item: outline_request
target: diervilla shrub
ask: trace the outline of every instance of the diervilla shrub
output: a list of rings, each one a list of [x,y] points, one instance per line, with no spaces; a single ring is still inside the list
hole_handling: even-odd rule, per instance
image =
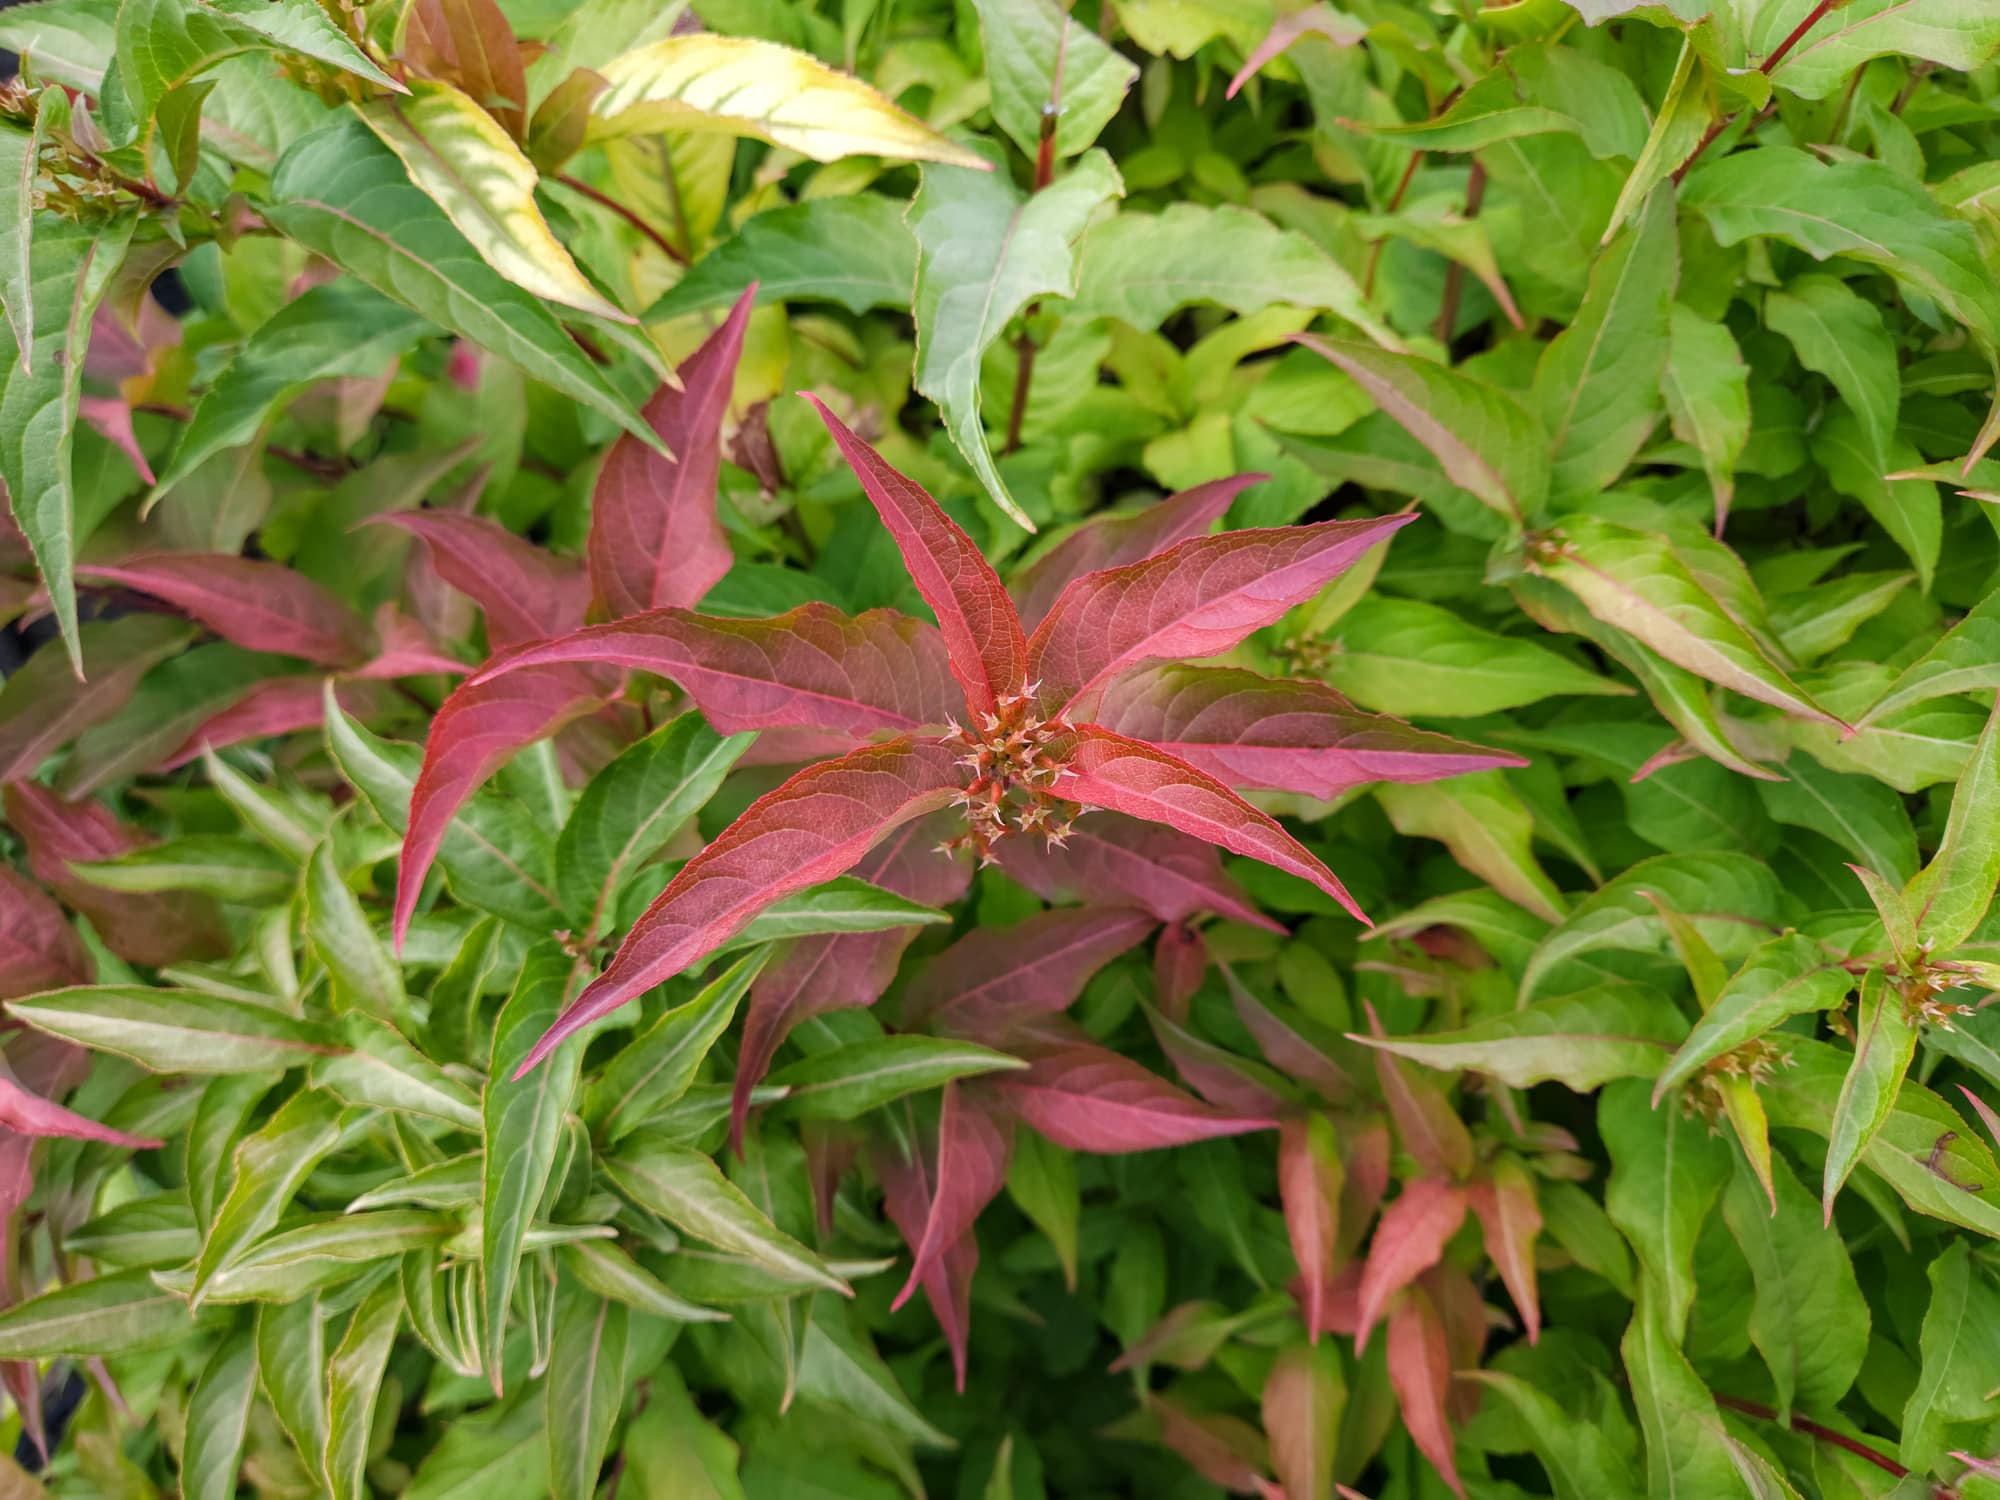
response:
[[[34,0],[0,12],[20,73],[0,90],[0,1002],[0,1345],[9,1495],[234,1497],[1057,1496],[1906,1500],[2000,1495],[2000,1021],[2000,624],[1998,9],[1970,0],[1432,2],[695,0]]]

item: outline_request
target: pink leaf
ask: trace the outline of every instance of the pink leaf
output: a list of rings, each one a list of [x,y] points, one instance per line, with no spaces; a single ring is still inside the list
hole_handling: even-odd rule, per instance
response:
[[[1156,924],[1150,915],[1134,908],[1082,908],[1042,912],[1008,928],[978,927],[935,957],[909,989],[904,1002],[905,1020],[987,1040],[1003,1038],[1021,1020],[1064,1010],[1075,1000],[1091,977],[1113,958],[1139,944]]]
[[[665,608],[528,645],[486,663],[469,679],[474,685],[525,669],[553,663],[585,663],[650,672],[671,679],[689,693],[711,724],[722,733],[787,726],[823,729],[851,736],[904,732],[936,724],[964,708],[937,633],[929,625],[890,610],[874,610],[853,618],[824,603],[809,603],[769,619],[730,619]]]
[[[1199,913],[1209,913],[1281,933],[1284,926],[1262,913],[1224,873],[1214,846],[1157,823],[1107,813],[1078,823],[1061,849],[1030,838],[1010,839],[997,847],[999,862],[1004,871],[1046,901],[1118,902],[1142,907],[1164,922],[1176,922]]]
[[[1357,1346],[1362,1349],[1390,1298],[1441,1259],[1446,1245],[1464,1221],[1468,1206],[1467,1193],[1461,1186],[1436,1178],[1422,1178],[1408,1184],[1383,1215],[1374,1233],[1360,1283]]]
[[[1480,1289],[1467,1271],[1446,1261],[1428,1270],[1418,1283],[1436,1311],[1444,1329],[1452,1370],[1458,1371],[1478,1368],[1492,1318]],[[1457,1422],[1469,1421],[1479,1408],[1481,1387],[1470,1382],[1455,1382],[1450,1389],[1447,1405],[1448,1417]]]
[[[2000,1115],[1966,1085],[1960,1084],[1959,1087],[1992,1137],[2000,1145]]]
[[[1261,1416],[1274,1470],[1286,1494],[1301,1500],[1321,1500],[1331,1490],[1334,1455],[1346,1395],[1338,1353],[1293,1345],[1280,1352],[1261,1388]]]
[[[1421,1289],[1412,1289],[1390,1315],[1388,1334],[1388,1372],[1403,1421],[1417,1447],[1461,1499],[1466,1495],[1455,1466],[1454,1443],[1447,1413],[1452,1367],[1445,1331],[1433,1305]]]
[[[940,1265],[949,1249],[971,1235],[977,1218],[1004,1186],[1013,1146],[1013,1119],[977,1086],[949,1082],[943,1087],[933,1191],[920,1241],[913,1246],[914,1258],[909,1278],[890,1306],[898,1311],[933,1267]]]
[[[398,876],[393,933],[399,952],[426,874],[458,808],[516,751],[602,705],[613,691],[601,677],[583,668],[560,665],[534,668],[460,686],[451,694],[433,721],[419,774],[413,789]]]
[[[1356,1262],[1348,1262],[1326,1287],[1320,1322],[1310,1328],[1310,1332],[1315,1342],[1320,1334],[1330,1333],[1343,1337],[1353,1338],[1359,1327],[1358,1296],[1362,1266]],[[1306,1303],[1306,1284],[1303,1276],[1298,1276],[1288,1286],[1296,1301],[1303,1307]]]
[[[1119,672],[1151,660],[1203,658],[1228,650],[1254,630],[1277,621],[1288,609],[1317,595],[1328,582],[1415,515],[1401,514],[1358,521],[1330,521],[1312,525],[1231,532],[1191,539],[1144,561],[1087,575],[1064,588],[1028,644],[1028,676],[1039,680],[1042,700],[1052,706],[1088,705],[1094,693]]]
[[[1253,995],[1225,964],[1223,971],[1236,1012],[1271,1065],[1313,1089],[1329,1102],[1341,1102],[1352,1096],[1353,1082],[1332,1058]]]
[[[647,420],[675,457],[666,458],[631,434],[620,434],[604,463],[593,492],[587,556],[595,593],[610,615],[620,618],[663,606],[692,607],[729,568],[734,557],[717,514],[722,422],[727,414],[756,286],[750,285],[721,326],[676,369],[681,388],[663,385],[643,410]]]
[[[386,602],[377,609],[373,622],[377,643],[376,654],[354,672],[355,676],[371,679],[392,679],[403,676],[432,674],[461,675],[468,670],[464,664],[443,653],[420,621],[400,612],[393,602]]]
[[[1159,1011],[1148,1006],[1147,1019],[1162,1050],[1178,1074],[1205,1100],[1234,1115],[1261,1118],[1276,1118],[1285,1106],[1273,1078],[1261,1075],[1257,1066],[1199,1037]]]
[[[1178,1023],[1185,1023],[1192,999],[1205,979],[1209,961],[1206,943],[1197,930],[1177,922],[1162,931],[1155,945],[1153,971],[1156,1003],[1163,1014]]]
[[[365,656],[363,623],[325,587],[281,564],[222,554],[198,553],[157,553],[135,557],[116,565],[80,564],[76,570],[78,579],[124,586],[171,604],[226,639],[252,650],[295,656],[325,666],[346,666]]]
[[[1324,4],[1315,4],[1292,14],[1278,17],[1265,37],[1250,54],[1227,87],[1225,99],[1233,99],[1246,83],[1271,61],[1283,53],[1298,39],[1311,33],[1323,36],[1339,46],[1355,46],[1366,38],[1367,27]]]
[[[163,1144],[160,1140],[133,1136],[90,1120],[30,1090],[9,1074],[0,1071],[0,1128],[33,1137],[62,1137],[103,1142],[133,1149],[157,1149]]]
[[[1205,534],[1243,489],[1269,478],[1266,474],[1245,474],[1205,482],[1138,511],[1094,517],[1081,525],[1016,577],[1010,588],[1024,624],[1039,623],[1064,588],[1084,574],[1138,562],[1182,541]]]
[[[137,439],[134,429],[132,407],[123,398],[86,396],[78,399],[78,414],[101,436],[121,451],[148,485],[156,484],[156,477]]]
[[[800,1143],[805,1162],[805,1171],[813,1196],[816,1223],[823,1238],[831,1238],[834,1226],[834,1204],[840,1181],[853,1165],[860,1146],[860,1137],[855,1127],[846,1122],[810,1119],[800,1124]],[[741,1138],[739,1134],[733,1148],[741,1156]]]
[[[0,712],[0,784],[32,776],[44,760],[85,729],[109,716],[128,700],[149,668],[185,646],[193,633],[187,624],[157,615],[137,615],[87,628],[82,640],[87,678],[78,679],[56,652],[39,653],[7,679],[13,689]]]
[[[158,765],[159,770],[171,770],[199,758],[205,749],[220,749],[249,740],[281,736],[320,726],[324,720],[326,678],[315,675],[268,679],[256,684],[241,698],[198,725],[178,747]],[[376,711],[380,691],[365,683],[343,682],[336,686],[336,698],[346,713],[364,717]]]
[[[1391,1143],[1388,1125],[1378,1118],[1348,1126],[1342,1138],[1345,1177],[1341,1205],[1342,1254],[1351,1253],[1374,1220],[1388,1188],[1391,1174]]]
[[[1129,737],[1151,743],[1233,786],[1276,789],[1327,799],[1369,782],[1419,783],[1496,767],[1527,765],[1525,757],[1472,745],[1356,708],[1333,690],[1315,682],[1269,679],[1241,669],[1170,665],[1126,674],[1108,685],[1092,717],[1095,723]]]
[[[1281,1126],[1278,1160],[1278,1187],[1290,1242],[1303,1279],[1307,1327],[1315,1331],[1323,1325],[1329,1292],[1337,1270],[1340,1199],[1344,1180],[1337,1145],[1330,1123],[1321,1115],[1288,1117]]]
[[[922,488],[888,465],[875,450],[849,430],[817,397],[808,395],[898,546],[917,589],[936,614],[954,672],[974,713],[994,713],[1000,699],[1019,692],[1027,681],[1025,639],[1013,603],[980,549]]]
[[[18,782],[4,788],[5,817],[25,844],[33,876],[88,918],[109,949],[128,961],[158,968],[191,957],[213,957],[228,951],[227,937],[212,901],[187,893],[136,894],[111,891],[92,885],[70,871],[70,863],[112,858],[149,841],[93,801],[68,802],[36,783]]]
[[[92,969],[82,942],[53,899],[18,872],[0,866],[0,999],[8,999],[88,981]]]
[[[590,595],[589,579],[581,567],[571,560],[561,559],[518,537],[495,521],[455,511],[428,509],[389,512],[369,518],[371,524],[394,525],[422,540],[438,575],[477,603],[485,615],[489,648],[495,653],[523,642],[561,634],[583,624]]]
[[[1084,726],[1066,765],[1070,775],[1059,788],[1078,802],[1158,822],[1305,879],[1334,898],[1359,921],[1368,921],[1335,875],[1266,814],[1254,808],[1213,778],[1164,751],[1100,728]]]
[[[1154,1149],[1275,1127],[1274,1119],[1237,1117],[1212,1109],[1126,1058],[1084,1039],[1060,1045],[1032,1060],[1029,1070],[994,1085],[1027,1123],[1048,1139],[1068,1149],[1108,1154]]]
[[[970,1285],[978,1263],[977,1238],[966,1233],[940,1258],[934,1258],[921,1279],[925,1294],[950,1347],[956,1387],[961,1394],[964,1390],[970,1321]],[[930,1217],[936,1170],[934,1161],[906,1159],[894,1143],[884,1143],[872,1155],[876,1175],[883,1188],[885,1210],[913,1251],[922,1241]]]
[[[897,826],[949,804],[959,783],[954,751],[933,740],[876,745],[806,769],[752,804],[730,827],[684,866],[634,926],[608,968],[590,984],[536,1044],[515,1076],[523,1075],[567,1037],[708,954],[749,923],[760,910],[784,896],[845,873]]]
[[[1405,1150],[1428,1172],[1461,1179],[1471,1171],[1473,1152],[1469,1131],[1442,1091],[1426,1079],[1415,1078],[1399,1059],[1377,1049],[1374,1055],[1378,1081]],[[1371,1003],[1365,1002],[1372,1035],[1382,1036],[1381,1025]]]
[[[795,1026],[816,1015],[873,1004],[893,981],[902,954],[920,930],[914,926],[871,932],[823,935],[798,940],[774,960],[754,982],[747,1002],[732,1094],[731,1145],[739,1155],[752,1089],[763,1079],[779,1046]],[[940,856],[935,847],[957,823],[948,810],[901,826],[856,865],[853,873],[872,884],[925,905],[944,906],[963,897],[972,874],[966,859]]]
[[[1245,1422],[1221,1413],[1193,1413],[1167,1398],[1154,1392],[1145,1398],[1160,1425],[1161,1441],[1190,1465],[1201,1477],[1232,1492],[1255,1494],[1262,1481],[1252,1456],[1258,1448],[1255,1432]]]
[[[1537,1342],[1541,1325],[1533,1247],[1543,1225],[1533,1178],[1515,1158],[1504,1156],[1496,1160],[1489,1174],[1469,1185],[1470,1205],[1481,1224],[1486,1250],[1518,1308],[1529,1343]]]

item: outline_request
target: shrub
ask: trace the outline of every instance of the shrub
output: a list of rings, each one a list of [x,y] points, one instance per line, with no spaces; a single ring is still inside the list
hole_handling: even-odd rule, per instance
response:
[[[12,1401],[8,1494],[410,1497],[1057,1495],[1891,1497],[2000,1495],[2000,1117],[2000,926],[2000,619],[1998,12],[1973,0],[1277,5],[1265,0],[629,4],[629,0],[36,0],[0,14],[21,77],[0,92],[0,555],[11,669],[2,688],[0,1379]]]

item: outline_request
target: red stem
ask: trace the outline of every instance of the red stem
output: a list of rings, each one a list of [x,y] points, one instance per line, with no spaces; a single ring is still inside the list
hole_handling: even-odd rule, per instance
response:
[[[1768,76],[1781,62],[1784,58],[1805,35],[1842,0],[1820,0],[1817,5],[1759,66],[1759,70]]]
[[[1459,261],[1452,261],[1448,267],[1441,306],[1434,332],[1439,342],[1448,350],[1458,321],[1463,285],[1464,267]],[[1471,168],[1465,196],[1465,219],[1476,219],[1481,209],[1486,183],[1486,172],[1482,162],[1475,159]]]
[[[1017,451],[1020,445],[1038,347],[1025,329],[1016,341],[1017,364],[1016,383],[1010,408],[1006,433],[1001,451],[1003,456]],[[1058,102],[1052,99],[1042,112],[1032,191],[1038,192],[1050,185],[1053,179],[1055,135],[1059,117]],[[1025,309],[1024,318],[1031,319],[1041,310],[1039,301]],[[1060,73],[1055,86],[1060,89]]]
[[[561,174],[555,179],[562,185],[615,214],[639,231],[677,264],[684,266],[689,264],[688,258],[659,231],[634,211],[585,182],[568,174]]]
[[[1788,1422],[1791,1429],[1839,1448],[1900,1480],[1909,1476],[1910,1471],[1901,1464],[1857,1439],[1794,1413]],[[1778,1422],[1778,1412],[1761,1404],[1717,1393],[1714,1398],[1718,1405],[1760,1420]],[[1950,1495],[1950,1490],[1934,1486],[1934,1492],[1941,1496]]]

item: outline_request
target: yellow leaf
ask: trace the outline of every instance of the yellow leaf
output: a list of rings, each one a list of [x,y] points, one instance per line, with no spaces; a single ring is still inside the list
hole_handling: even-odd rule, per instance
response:
[[[357,109],[363,119],[403,163],[413,183],[434,200],[477,251],[498,272],[530,293],[577,309],[627,323],[635,320],[600,295],[589,283],[543,217],[533,198],[539,175],[517,144],[483,108],[451,84],[412,78],[408,99],[379,99]]]
[[[592,138],[670,130],[704,130],[759,138],[823,162],[861,155],[986,168],[984,159],[942,137],[869,86],[794,49],[751,38],[698,34],[666,39],[625,54],[600,69],[611,86],[595,101]]]

